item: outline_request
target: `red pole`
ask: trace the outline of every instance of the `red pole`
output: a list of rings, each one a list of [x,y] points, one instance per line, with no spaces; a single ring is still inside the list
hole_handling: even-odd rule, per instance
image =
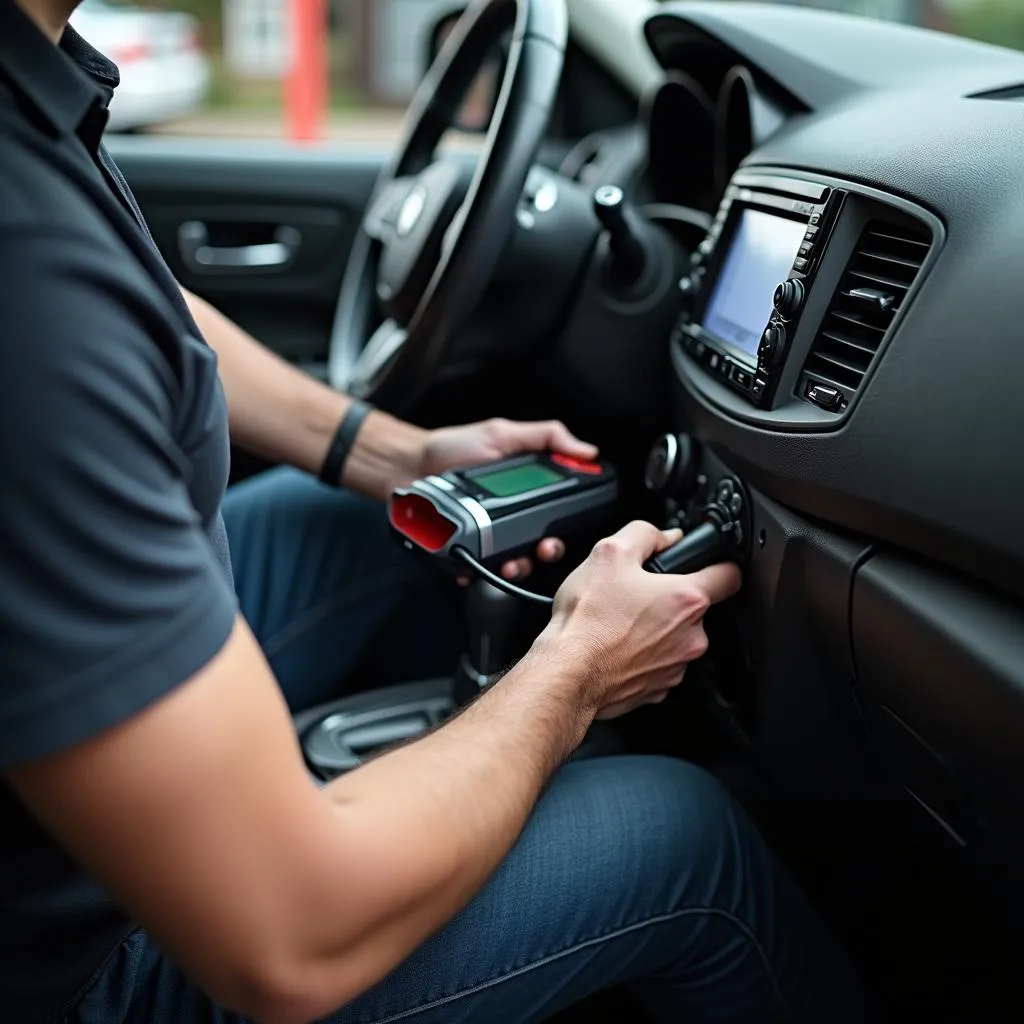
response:
[[[327,101],[328,85],[326,1],[322,0],[289,0],[290,7],[291,51],[291,64],[285,91],[286,117],[289,137],[296,141],[315,141],[321,137]]]

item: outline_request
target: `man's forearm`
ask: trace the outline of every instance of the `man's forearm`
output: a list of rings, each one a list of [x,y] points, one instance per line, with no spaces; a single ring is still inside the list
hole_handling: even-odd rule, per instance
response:
[[[279,358],[201,298],[183,290],[183,294],[204,337],[217,354],[221,377],[227,398],[232,439],[244,449],[274,461],[288,464],[315,474],[319,472],[333,438],[351,400]],[[424,432],[377,411],[369,417],[360,433],[360,440],[345,466],[345,485],[383,499],[403,474],[410,478],[416,474],[415,463]]]
[[[344,897],[347,942],[338,947],[338,918],[325,913],[315,930],[320,935],[303,960],[320,968],[307,978],[308,990],[320,993],[322,1004],[310,1008],[323,1014],[375,983],[446,922],[477,893],[514,844],[549,778],[581,741],[594,716],[576,701],[578,664],[560,656],[542,641],[504,680],[452,722],[425,739],[380,758],[329,785],[321,794],[335,806],[344,835],[346,863],[372,869],[373,884],[363,886],[357,877],[338,871],[337,892]]]

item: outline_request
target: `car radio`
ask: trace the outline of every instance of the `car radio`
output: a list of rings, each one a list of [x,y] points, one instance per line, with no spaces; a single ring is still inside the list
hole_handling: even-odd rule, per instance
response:
[[[675,335],[686,351],[712,375],[756,405],[766,408],[772,401],[791,340],[796,331],[806,299],[846,194],[841,190],[807,180],[740,171],[732,180],[706,239],[693,254],[691,272],[680,283],[684,308]]]

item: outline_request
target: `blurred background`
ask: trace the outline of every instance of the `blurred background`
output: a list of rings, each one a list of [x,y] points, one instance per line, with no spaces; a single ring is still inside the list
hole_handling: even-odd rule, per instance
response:
[[[401,115],[426,67],[434,26],[463,5],[454,0],[140,0],[85,0],[71,20],[80,33],[119,65],[123,79],[112,109],[111,130],[236,137],[338,138],[351,141],[388,142],[397,132]],[[915,24],[1024,49],[1024,0],[773,0],[780,3],[833,9]],[[311,42],[317,65],[292,75],[293,56],[303,35],[308,55]]]

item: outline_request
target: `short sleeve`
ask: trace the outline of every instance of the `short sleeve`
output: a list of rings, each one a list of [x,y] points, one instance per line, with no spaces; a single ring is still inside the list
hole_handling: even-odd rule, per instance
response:
[[[114,244],[55,228],[26,238],[0,232],[0,683],[0,772],[50,755],[96,735],[133,716],[199,671],[224,645],[235,619],[236,601],[188,491],[189,462],[177,442],[183,392],[175,363],[182,341],[129,255]]]

